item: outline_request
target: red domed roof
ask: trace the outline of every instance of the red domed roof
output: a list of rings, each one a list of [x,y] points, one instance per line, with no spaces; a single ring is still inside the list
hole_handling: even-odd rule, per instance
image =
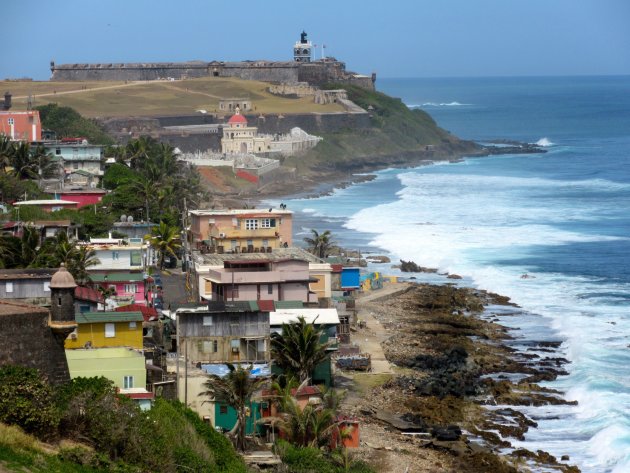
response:
[[[238,113],[234,115],[229,119],[228,124],[232,125],[241,124],[247,124],[247,121],[245,117],[239,113]]]

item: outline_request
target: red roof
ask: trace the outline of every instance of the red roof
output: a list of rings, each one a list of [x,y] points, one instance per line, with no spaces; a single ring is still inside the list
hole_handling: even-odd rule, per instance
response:
[[[104,301],[102,295],[99,291],[89,287],[77,286],[74,291],[74,295],[75,299],[94,302],[99,303],[103,303]]]
[[[299,390],[296,394],[297,389],[292,389],[291,393],[293,396],[297,395],[300,396],[305,396],[320,395],[321,397],[322,393],[321,390],[316,386],[304,386],[303,388]]]
[[[137,312],[141,312],[143,316],[145,322],[157,320],[158,316],[157,309],[138,304],[130,304],[130,305],[118,307],[114,311],[121,312],[131,312],[129,311]]]
[[[238,113],[234,115],[229,119],[228,124],[232,125],[233,124],[247,124],[247,120],[244,116],[239,113]]]
[[[275,305],[273,300],[258,300],[257,303],[260,310],[260,311],[265,312],[270,312],[275,311]]]
[[[340,273],[342,272],[343,266],[342,264],[331,264],[333,274],[334,273]]]

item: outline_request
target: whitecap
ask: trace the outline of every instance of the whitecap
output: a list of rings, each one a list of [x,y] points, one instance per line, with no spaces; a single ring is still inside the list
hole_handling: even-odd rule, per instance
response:
[[[544,147],[550,147],[555,145],[556,144],[552,142],[546,137],[544,137],[540,139],[535,143],[537,146]]]

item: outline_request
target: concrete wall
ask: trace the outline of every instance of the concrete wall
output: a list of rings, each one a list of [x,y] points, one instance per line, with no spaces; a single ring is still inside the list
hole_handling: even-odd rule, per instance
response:
[[[69,381],[70,377],[63,344],[65,335],[55,335],[47,325],[49,315],[47,310],[41,310],[35,309],[30,313],[4,314],[0,315],[0,321],[2,328],[0,335],[0,366],[7,365],[18,365],[38,369],[53,385]]]

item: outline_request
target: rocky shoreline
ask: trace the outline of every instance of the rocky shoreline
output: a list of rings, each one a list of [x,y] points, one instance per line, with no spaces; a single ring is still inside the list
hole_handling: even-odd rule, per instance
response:
[[[480,145],[470,142],[470,146],[455,149],[441,150],[437,148],[427,151],[417,151],[384,156],[360,157],[354,162],[312,170],[300,176],[289,175],[251,191],[229,192],[220,193],[214,198],[215,202],[230,207],[234,207],[238,201],[247,200],[255,201],[265,198],[315,198],[330,194],[336,189],[342,189],[355,184],[375,179],[374,172],[388,168],[409,168],[421,166],[443,161],[454,162],[459,162],[466,158],[479,158],[504,154],[525,154],[546,153],[547,151],[539,146],[526,143],[511,142],[502,146]]]
[[[450,285],[411,284],[403,293],[370,302],[369,309],[374,318],[378,320],[389,336],[382,344],[387,360],[395,365],[395,374],[360,398],[351,397],[350,412],[359,417],[366,430],[376,428],[388,433],[393,452],[402,452],[400,461],[406,462],[409,471],[498,472],[517,472],[526,467],[534,471],[540,470],[573,473],[581,471],[566,458],[556,458],[547,452],[513,448],[509,439],[523,440],[525,432],[537,426],[535,421],[519,411],[517,406],[540,406],[552,404],[574,404],[564,399],[561,392],[540,386],[537,382],[551,380],[566,373],[563,368],[567,361],[554,355],[554,342],[530,342],[533,348],[545,350],[546,356],[518,352],[505,343],[513,339],[508,329],[496,323],[496,319],[487,309],[490,305],[519,310],[504,297],[470,288],[461,288]],[[358,453],[362,459],[378,463],[381,450],[369,444]],[[404,471],[384,467],[382,471]],[[361,339],[360,329],[356,338]]]

